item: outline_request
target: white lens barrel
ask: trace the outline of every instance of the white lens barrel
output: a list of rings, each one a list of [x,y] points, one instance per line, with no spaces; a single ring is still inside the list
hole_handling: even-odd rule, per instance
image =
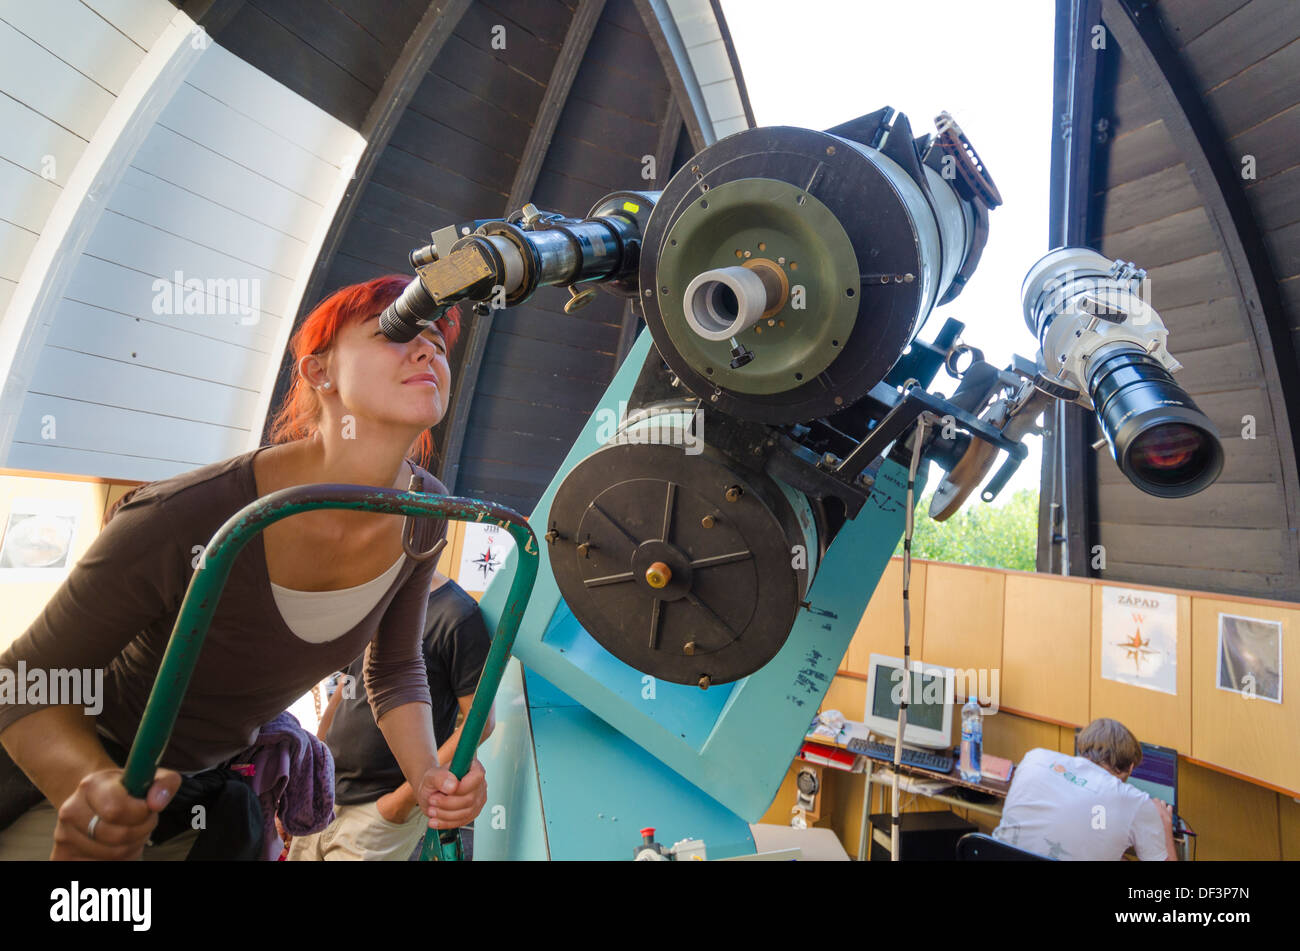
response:
[[[689,284],[683,297],[683,305],[687,322],[693,331],[703,338],[712,341],[724,341],[756,324],[770,305],[767,289],[758,274],[752,269],[739,266],[712,269],[697,275]]]

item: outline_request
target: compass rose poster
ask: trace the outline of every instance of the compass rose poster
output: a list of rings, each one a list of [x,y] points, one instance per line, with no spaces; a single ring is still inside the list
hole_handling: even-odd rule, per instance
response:
[[[513,547],[514,541],[508,531],[491,524],[468,522],[464,524],[464,534],[456,582],[467,592],[484,592],[497,572],[504,564],[506,557]]]
[[[1169,694],[1176,694],[1177,640],[1177,596],[1173,594],[1103,585],[1101,673],[1102,678]]]

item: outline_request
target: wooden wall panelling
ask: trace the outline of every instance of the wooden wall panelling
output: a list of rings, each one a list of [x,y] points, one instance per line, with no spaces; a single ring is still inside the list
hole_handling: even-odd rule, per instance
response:
[[[1179,813],[1197,834],[1196,861],[1237,860],[1256,860],[1275,861],[1282,858],[1277,793],[1180,759],[1179,766]]]
[[[1300,793],[1300,759],[1295,754],[1300,736],[1300,616],[1300,611],[1259,604],[1191,597],[1194,686],[1192,757]],[[1260,698],[1250,699],[1218,687],[1218,617],[1222,613],[1282,622],[1282,671],[1284,679],[1281,704]]]
[[[1280,858],[1285,861],[1300,861],[1300,800],[1280,793],[1277,794],[1279,815],[1280,845]]]
[[[1005,581],[1005,600],[1000,688],[1000,704],[1004,707],[1078,725],[1089,723],[1089,702],[1092,596],[1090,584],[1026,574],[1007,574]]]
[[[1120,721],[1141,741],[1174,748],[1186,756],[1192,748],[1192,674],[1191,597],[1178,595],[1177,694],[1173,695],[1101,678],[1102,628],[1102,584],[1092,585],[1092,625],[1091,678],[1089,720],[1105,717]]]
[[[1160,0],[1159,6],[1161,14],[1172,41],[1179,46],[1183,46],[1234,12],[1247,4],[1250,0]]]
[[[902,559],[895,557],[889,563],[865,609],[840,668],[867,675],[871,653],[902,657],[903,646]],[[912,657],[928,660],[924,651],[926,604],[927,562],[914,560],[912,564],[910,591],[911,609],[910,645]]]
[[[1031,749],[1040,748],[1055,750],[1059,749],[1061,728],[1057,725],[1003,712],[984,718],[983,749],[991,755],[1005,758],[1017,763]]]
[[[1203,91],[1219,85],[1290,42],[1296,36],[1290,29],[1295,24],[1293,3],[1289,0],[1251,0],[1184,44],[1183,58],[1199,89]]]
[[[1002,667],[1002,647],[1004,588],[1005,573],[930,562],[926,570],[924,655],[919,658],[927,663],[961,669],[990,670]],[[958,699],[965,700],[964,685],[958,677]]]

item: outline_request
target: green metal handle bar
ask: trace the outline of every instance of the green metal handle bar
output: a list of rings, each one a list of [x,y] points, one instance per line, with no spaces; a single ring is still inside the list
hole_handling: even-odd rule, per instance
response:
[[[394,489],[350,485],[322,484],[295,487],[268,494],[238,511],[220,527],[209,542],[192,577],[125,766],[123,784],[133,797],[145,797],[172,731],[213,616],[237,554],[258,532],[286,517],[312,510],[340,509],[479,522],[490,521],[507,530],[515,540],[518,558],[504,609],[450,768],[459,779],[468,772],[505,668],[536,577],[539,545],[525,518],[506,506],[470,498],[430,495]],[[459,840],[441,844],[436,830],[428,830],[421,859],[440,857],[446,860],[460,859]]]

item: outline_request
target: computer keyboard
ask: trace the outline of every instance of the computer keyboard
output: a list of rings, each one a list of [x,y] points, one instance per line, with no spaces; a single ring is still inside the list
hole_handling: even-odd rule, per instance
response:
[[[954,758],[949,755],[916,750],[904,747],[901,752],[901,763],[942,773],[950,773],[954,767]],[[846,747],[849,752],[892,763],[894,759],[894,745],[857,738],[851,738]]]

